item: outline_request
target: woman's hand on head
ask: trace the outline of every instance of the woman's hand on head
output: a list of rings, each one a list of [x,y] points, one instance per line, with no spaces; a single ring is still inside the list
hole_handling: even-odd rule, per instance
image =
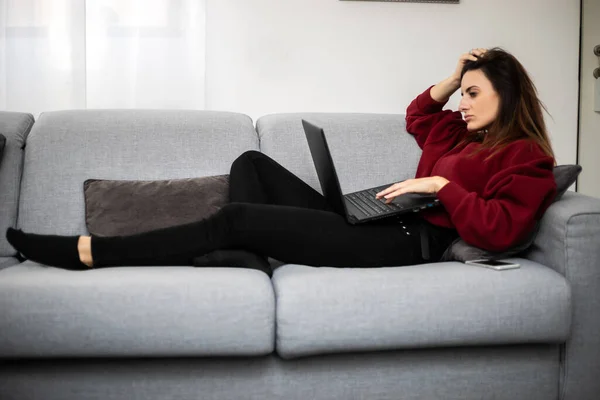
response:
[[[477,48],[471,50],[468,52],[461,55],[458,62],[456,69],[453,75],[452,75],[455,80],[460,81],[461,75],[462,70],[467,61],[477,61],[477,59],[487,51],[485,48]]]
[[[435,194],[445,186],[449,181],[443,177],[436,176],[432,177],[409,179],[395,184],[376,194],[376,199],[385,198],[385,203],[389,203],[397,196],[407,193],[424,193]]]
[[[461,87],[461,75],[464,65],[469,61],[476,61],[478,57],[484,54],[488,50],[481,48],[473,49],[469,52],[461,55],[455,71],[452,75],[440,82],[431,88],[430,93],[433,100],[442,103],[446,103],[452,94]]]

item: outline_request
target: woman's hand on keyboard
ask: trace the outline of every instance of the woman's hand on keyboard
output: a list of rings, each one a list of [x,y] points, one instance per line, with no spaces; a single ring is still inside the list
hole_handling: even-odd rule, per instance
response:
[[[376,199],[385,198],[385,203],[389,203],[397,196],[407,193],[418,193],[435,194],[449,182],[446,178],[435,176],[431,177],[413,179],[409,179],[395,184],[376,194]]]

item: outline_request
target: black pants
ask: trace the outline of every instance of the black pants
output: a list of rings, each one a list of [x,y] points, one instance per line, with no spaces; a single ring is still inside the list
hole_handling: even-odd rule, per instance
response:
[[[401,266],[423,263],[419,227],[425,226],[429,241],[431,257],[428,262],[437,261],[446,247],[456,238],[455,230],[439,228],[427,223],[414,214],[397,219],[393,218],[360,225],[351,225],[341,216],[333,212],[324,197],[286,169],[264,154],[250,150],[237,158],[232,165],[230,173],[230,203],[209,218],[193,223],[130,236],[100,238],[92,237],[92,255],[96,265],[191,265],[191,258],[219,249],[244,249],[285,262],[316,266],[357,267]]]

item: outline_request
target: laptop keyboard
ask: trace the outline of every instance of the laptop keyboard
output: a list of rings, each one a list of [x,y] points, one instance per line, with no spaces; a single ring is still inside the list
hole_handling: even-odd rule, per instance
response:
[[[369,216],[376,216],[403,209],[404,208],[393,203],[386,204],[381,200],[375,199],[375,196],[378,192],[377,187],[359,192],[349,194],[345,196],[352,204]]]

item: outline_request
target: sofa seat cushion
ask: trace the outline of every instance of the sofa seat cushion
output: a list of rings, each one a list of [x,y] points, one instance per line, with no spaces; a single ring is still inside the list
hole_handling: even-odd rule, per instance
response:
[[[29,357],[130,357],[140,356],[161,357],[194,356],[249,356],[270,354],[274,347],[274,295],[270,279],[261,271],[237,268],[150,267],[126,267],[79,271],[64,270],[28,262],[0,270],[0,358]]]
[[[392,267],[365,269],[318,268],[298,265],[285,265],[276,270],[273,277],[277,308],[276,314],[277,332],[276,350],[284,359],[324,353],[431,347],[495,345],[530,343],[562,343],[568,338],[571,320],[571,299],[570,286],[563,276],[540,264],[523,259],[511,259],[521,264],[521,269],[499,271],[453,262],[436,263],[405,267]]]
[[[19,264],[19,262],[16,258],[12,257],[0,257],[0,270],[14,265]]]

